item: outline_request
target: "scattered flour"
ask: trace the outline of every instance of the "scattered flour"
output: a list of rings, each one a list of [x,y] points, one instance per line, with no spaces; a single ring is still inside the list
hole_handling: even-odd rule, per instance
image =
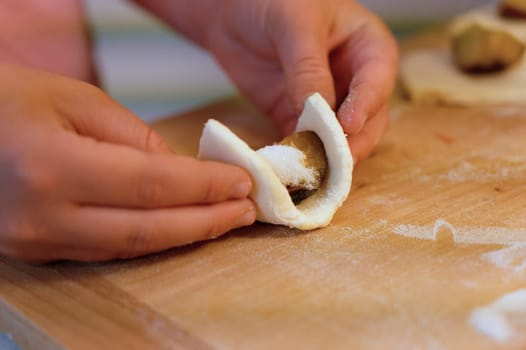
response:
[[[499,107],[492,110],[492,112],[493,116],[498,117],[516,117],[520,116],[524,114],[524,109],[523,109],[516,107]]]
[[[420,173],[411,174],[421,182],[429,182],[438,180],[442,180],[454,183],[499,181],[506,179],[523,179],[526,174],[526,157],[523,150],[523,143],[517,144],[510,142],[510,136],[505,141],[499,142],[495,140],[491,142],[492,149],[479,149],[471,151],[468,156],[471,161],[466,161],[466,156],[453,163],[444,173],[432,174],[430,173],[426,174],[420,169]],[[505,154],[497,153],[494,149],[504,150]]]
[[[522,272],[526,270],[526,244],[518,244],[506,248],[490,252],[482,255],[482,258],[500,268],[517,272]]]
[[[468,162],[463,161],[451,169],[450,169],[448,173],[439,176],[440,179],[448,180],[449,182],[458,183],[470,181],[495,181],[505,179],[510,179],[523,178],[525,174],[526,168],[524,158],[522,158],[516,163],[514,162],[506,166],[494,164],[493,166],[488,166],[485,168],[478,167]]]
[[[371,204],[375,205],[379,205],[383,206],[390,207],[406,204],[407,203],[411,201],[407,198],[401,197],[393,195],[389,195],[385,196],[381,195],[372,195],[367,198],[367,199]]]
[[[505,295],[491,304],[477,309],[473,310],[470,316],[469,323],[480,332],[485,334],[498,342],[504,343],[511,340],[518,332],[513,326],[509,318],[511,316],[517,316],[522,318],[526,318],[526,289],[522,289]]]
[[[456,231],[453,225],[446,221],[442,219],[438,219],[433,226],[401,225],[397,225],[393,230],[393,233],[404,236],[409,237],[413,237],[422,239],[435,240],[440,229],[443,227],[447,228],[452,234],[456,242]]]
[[[526,229],[520,228],[496,227],[479,227],[463,226],[455,228],[452,224],[442,219],[437,219],[433,225],[425,225],[421,226],[408,224],[395,226],[392,231],[393,233],[407,237],[431,240],[436,240],[439,232],[444,228],[450,232],[453,238],[454,242],[460,243],[481,244],[499,244],[503,245],[526,244]]]
[[[465,287],[470,289],[474,289],[476,290],[480,288],[480,284],[478,282],[467,280],[461,280],[460,283]]]
[[[409,108],[405,105],[398,105],[393,107],[392,107],[389,112],[390,120],[393,121],[398,119],[406,113]]]

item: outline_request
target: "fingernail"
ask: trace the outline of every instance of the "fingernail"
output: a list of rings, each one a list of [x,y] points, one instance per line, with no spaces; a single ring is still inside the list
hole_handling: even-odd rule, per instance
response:
[[[346,112],[350,114],[354,112],[354,95],[350,93],[342,103],[340,108],[346,110]]]
[[[246,212],[239,217],[236,226],[236,228],[245,226],[250,225],[254,222],[256,218],[256,214],[255,209],[252,205]]]
[[[237,184],[233,186],[232,190],[231,195],[234,198],[243,198],[247,197],[250,192],[252,186],[251,182],[247,181],[246,182],[242,182]]]
[[[342,103],[342,105],[346,105],[350,107],[352,106],[354,98],[354,93],[352,92],[351,91]]]
[[[354,94],[350,93],[342,103],[339,108],[338,113],[338,117],[345,131],[349,133],[353,131],[353,124],[355,117],[355,103]]]

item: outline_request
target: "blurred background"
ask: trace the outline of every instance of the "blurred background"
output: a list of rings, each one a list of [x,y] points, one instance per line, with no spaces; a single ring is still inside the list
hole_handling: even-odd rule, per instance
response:
[[[125,0],[86,0],[89,18],[95,35],[98,66],[105,86],[111,95],[147,121],[191,108],[197,105],[209,102],[231,94],[235,91],[228,79],[221,71],[208,54],[169,30],[156,20]],[[375,11],[386,20],[397,36],[402,37],[432,24],[446,20],[452,16],[468,9],[490,2],[486,0],[443,0],[439,1],[425,0],[365,0],[360,2]]]

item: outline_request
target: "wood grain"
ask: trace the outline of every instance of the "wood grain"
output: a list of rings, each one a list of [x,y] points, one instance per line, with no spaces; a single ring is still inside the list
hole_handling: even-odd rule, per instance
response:
[[[12,334],[17,342],[27,349],[181,349],[291,349],[386,349],[424,348],[429,349],[522,349],[526,347],[525,328],[509,343],[499,344],[474,329],[468,322],[472,309],[492,302],[504,294],[526,286],[526,271],[493,264],[485,254],[503,249],[503,245],[455,243],[449,228],[476,241],[499,235],[517,241],[526,240],[526,109],[506,108],[465,109],[410,105],[397,103],[392,106],[391,129],[372,157],[356,167],[350,197],[328,228],[307,232],[261,224],[232,232],[217,240],[193,245],[138,259],[102,264],[60,263],[37,267],[0,259],[0,328]],[[202,123],[211,116],[228,124],[254,146],[261,146],[279,138],[271,124],[242,99],[233,99],[175,118],[167,118],[154,126],[178,153],[195,154]],[[436,241],[402,236],[400,232],[416,235],[430,234],[436,225],[438,232]],[[448,222],[450,228],[434,224],[438,222]]]

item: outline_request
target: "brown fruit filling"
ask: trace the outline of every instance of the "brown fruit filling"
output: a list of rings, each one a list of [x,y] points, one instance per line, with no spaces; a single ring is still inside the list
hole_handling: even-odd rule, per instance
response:
[[[522,42],[506,31],[490,29],[474,24],[454,36],[452,42],[452,47],[453,53],[457,66],[465,72],[474,73],[483,73],[500,71],[507,68],[521,59],[524,53],[525,48]]]

